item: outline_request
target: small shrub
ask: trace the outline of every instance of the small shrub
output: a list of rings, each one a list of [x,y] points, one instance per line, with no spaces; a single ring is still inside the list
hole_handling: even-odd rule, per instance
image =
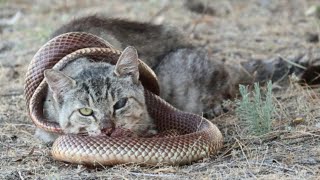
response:
[[[241,100],[237,100],[237,104],[236,113],[238,117],[248,123],[251,133],[255,135],[261,135],[266,133],[271,130],[271,126],[274,109],[272,98],[272,84],[270,80],[267,84],[267,89],[265,94],[263,94],[264,98],[262,98],[261,91],[258,83],[254,83],[254,90],[252,99],[251,97],[251,93],[248,92],[248,87],[246,86],[240,85],[239,88],[242,98]]]

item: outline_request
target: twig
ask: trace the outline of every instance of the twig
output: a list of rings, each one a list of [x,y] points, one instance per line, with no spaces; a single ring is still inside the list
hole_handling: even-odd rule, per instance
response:
[[[297,164],[295,165],[306,170],[312,173],[312,174],[316,174],[316,172],[307,166],[303,166],[299,164]]]
[[[163,7],[150,18],[149,22],[154,22],[157,18],[158,17],[163,13],[169,10],[170,6],[169,2],[168,4],[167,2]]]
[[[18,171],[19,176],[21,180],[25,180],[24,179],[22,176],[21,171]]]
[[[200,15],[200,18],[196,19],[198,20],[193,21],[194,23],[192,25],[191,31],[189,32],[189,36],[190,35],[194,34],[197,27],[201,22],[205,22],[206,20],[206,12],[208,8],[208,4],[206,4],[205,3],[204,8]]]
[[[247,163],[250,168],[252,167],[250,165],[248,159],[243,149],[242,144],[237,138],[235,138],[237,143],[238,143],[242,153],[245,158]]]
[[[269,149],[268,150],[268,145],[266,148],[266,151],[261,162],[260,166],[259,167],[259,172],[261,168],[263,163],[264,163],[267,153]]]
[[[256,179],[258,178],[251,172],[252,171],[247,170],[247,173],[252,177]]]
[[[21,16],[23,14],[19,11],[15,13],[11,18],[5,19],[0,19],[0,26],[7,26],[15,24]]]
[[[320,130],[316,130],[318,131],[313,131],[313,133],[309,132],[299,131],[293,131],[296,133],[301,133],[298,135],[294,135],[282,138],[283,140],[292,139],[302,138],[307,136],[320,137],[320,135],[314,134],[315,133],[320,132]]]
[[[7,124],[3,124],[1,125],[6,125],[17,126],[21,126],[34,127],[34,125],[32,124],[21,124],[9,123],[5,123]]]
[[[16,92],[18,93],[12,93],[4,94],[0,94],[0,96],[8,97],[11,96],[19,96],[24,94],[20,92]]]
[[[293,169],[287,168],[279,165],[275,165],[269,164],[263,162],[261,163],[253,162],[250,164],[262,166],[267,166],[268,167],[281,169],[283,172],[283,170],[296,173],[297,172]],[[280,164],[279,162],[278,164]]]
[[[224,158],[230,155],[226,155],[228,154],[233,150],[239,147],[239,144],[235,142],[231,145],[226,145],[228,144],[224,145],[225,147],[232,146],[226,150],[226,151],[222,153],[221,157]]]
[[[289,60],[285,58],[280,55],[278,55],[278,57],[290,64],[294,66],[298,67],[304,70],[307,70],[307,68],[299,64]]]
[[[320,73],[319,73],[315,71],[313,73],[317,75],[317,76],[312,79],[311,82],[312,82],[320,78]]]

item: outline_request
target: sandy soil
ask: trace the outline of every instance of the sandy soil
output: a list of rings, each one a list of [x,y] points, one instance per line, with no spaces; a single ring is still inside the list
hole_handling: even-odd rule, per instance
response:
[[[306,16],[305,12],[313,5],[320,4],[315,0],[248,0],[244,1],[232,0],[225,1],[219,0],[207,1],[206,6],[210,10],[208,14],[191,12],[184,5],[184,1],[155,0],[135,1],[121,0],[95,1],[83,0],[54,1],[28,0],[0,0],[0,175],[0,179],[195,179],[316,179],[320,177],[320,110],[319,91],[317,87],[311,89],[291,83],[289,88],[275,95],[276,113],[271,133],[259,137],[250,135],[246,124],[238,120],[233,110],[213,120],[219,127],[225,136],[225,146],[219,154],[188,166],[174,167],[168,166],[162,167],[117,166],[92,169],[81,166],[67,164],[53,160],[50,156],[50,148],[44,145],[32,136],[35,128],[27,114],[23,92],[24,78],[28,64],[39,47],[48,40],[50,33],[62,24],[74,18],[88,14],[102,13],[108,16],[126,18],[133,20],[172,25],[183,30],[192,38],[205,45],[215,53],[217,57],[229,61],[239,61],[261,59],[270,59],[280,56],[287,58],[301,54],[311,54],[315,56],[320,52],[317,38],[319,34],[320,20],[313,16]],[[297,118],[304,119],[299,123],[294,123]]]

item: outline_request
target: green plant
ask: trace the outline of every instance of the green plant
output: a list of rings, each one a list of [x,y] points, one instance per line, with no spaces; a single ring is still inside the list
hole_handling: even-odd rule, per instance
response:
[[[239,88],[242,98],[241,100],[237,100],[237,104],[236,113],[238,117],[248,123],[251,133],[255,135],[261,135],[266,133],[271,130],[271,126],[274,109],[272,98],[272,84],[270,80],[267,84],[267,89],[265,93],[264,93],[262,98],[260,87],[258,82],[254,84],[254,90],[252,99],[251,97],[251,93],[248,92],[248,87],[246,86],[240,85]]]

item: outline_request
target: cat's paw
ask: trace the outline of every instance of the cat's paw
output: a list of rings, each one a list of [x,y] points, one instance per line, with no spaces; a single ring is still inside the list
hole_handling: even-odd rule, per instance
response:
[[[58,137],[58,135],[53,133],[47,132],[39,128],[37,128],[34,135],[36,138],[40,140],[46,144],[50,144],[49,145],[53,143]]]

